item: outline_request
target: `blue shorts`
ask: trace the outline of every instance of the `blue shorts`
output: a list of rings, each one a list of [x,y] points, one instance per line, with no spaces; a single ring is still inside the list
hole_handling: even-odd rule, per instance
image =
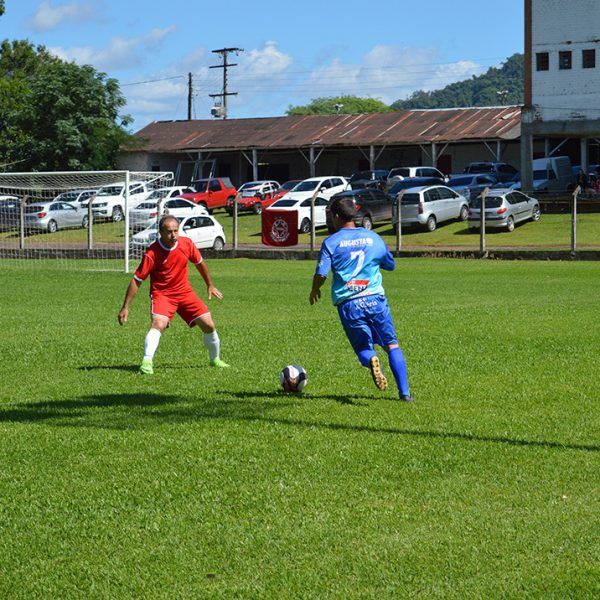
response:
[[[348,300],[337,306],[339,316],[346,334],[355,353],[366,350],[373,350],[374,343],[384,347],[398,344],[394,325],[387,300],[384,295],[370,295]]]

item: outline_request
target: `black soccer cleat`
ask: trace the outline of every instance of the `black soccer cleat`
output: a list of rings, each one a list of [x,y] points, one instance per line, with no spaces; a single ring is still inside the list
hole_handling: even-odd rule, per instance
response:
[[[381,368],[379,360],[377,356],[373,356],[370,360],[370,369],[373,380],[376,386],[380,390],[385,391],[388,386],[387,380]]]

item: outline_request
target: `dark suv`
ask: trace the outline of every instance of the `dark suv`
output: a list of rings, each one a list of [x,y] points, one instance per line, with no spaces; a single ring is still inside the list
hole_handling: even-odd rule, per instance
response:
[[[484,173],[494,175],[499,182],[505,182],[513,179],[518,170],[507,163],[499,162],[488,162],[484,161],[482,162],[476,162],[470,163],[465,167],[464,172],[466,174],[477,174]]]
[[[370,230],[375,222],[391,220],[392,216],[393,200],[389,195],[377,189],[358,189],[356,190],[350,190],[339,193],[333,196],[329,204],[336,198],[345,198],[350,197],[354,199],[358,210],[354,220],[357,226]],[[326,211],[326,221],[328,229],[331,234],[334,230],[329,209],[327,206]]]
[[[352,189],[371,188],[383,189],[385,186],[389,172],[388,170],[369,170],[367,171],[361,171],[353,174],[349,180],[349,183]]]

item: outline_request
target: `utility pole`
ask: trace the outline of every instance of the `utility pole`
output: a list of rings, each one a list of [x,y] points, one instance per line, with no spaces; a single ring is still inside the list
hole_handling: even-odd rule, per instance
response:
[[[189,72],[188,75],[188,111],[187,109],[188,120],[192,120],[192,109],[193,87],[193,77],[191,72]]]
[[[237,66],[237,63],[228,63],[227,59],[230,52],[233,52],[237,55],[244,50],[240,48],[223,48],[221,49],[211,51],[222,56],[223,63],[220,65],[210,66],[211,69],[216,68],[223,69],[223,88],[221,94],[209,94],[210,97],[215,98],[222,98],[221,110],[213,108],[210,113],[217,117],[221,117],[226,120],[227,116],[227,97],[233,95],[237,95],[237,92],[227,92],[227,71],[228,67]]]

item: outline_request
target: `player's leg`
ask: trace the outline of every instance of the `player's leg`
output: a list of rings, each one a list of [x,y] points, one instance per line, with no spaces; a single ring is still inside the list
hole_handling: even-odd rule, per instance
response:
[[[203,332],[204,344],[208,351],[210,365],[215,367],[224,368],[230,367],[227,363],[220,358],[220,338],[216,329],[214,321],[211,314],[203,301],[194,294],[190,295],[178,306],[178,313],[187,322],[190,327],[196,326]]]
[[[399,391],[399,396],[401,400],[409,402],[414,400],[410,393],[407,371],[406,361],[403,353],[399,346],[392,317],[386,299],[381,300],[381,310],[374,315],[370,322],[375,342],[383,347],[388,354],[389,364]]]
[[[381,365],[374,349],[372,336],[370,327],[361,317],[360,312],[350,301],[338,307],[338,313],[343,327],[347,337],[357,356],[362,366],[369,368],[374,382],[378,389],[383,390],[387,389],[387,380],[381,368]]]
[[[175,312],[175,306],[167,298],[153,297],[151,301],[151,326],[144,340],[144,356],[139,370],[142,374],[153,375],[153,359],[159,344],[163,332],[168,325]]]

